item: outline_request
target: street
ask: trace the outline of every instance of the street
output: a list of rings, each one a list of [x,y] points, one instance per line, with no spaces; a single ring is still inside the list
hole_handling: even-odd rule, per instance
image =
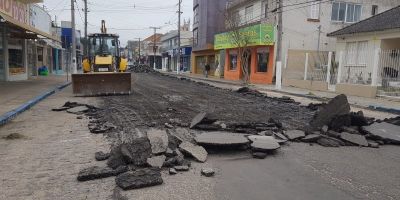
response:
[[[214,118],[227,123],[250,122],[266,122],[271,118],[280,121],[286,129],[300,129],[308,123],[314,115],[315,111],[294,103],[286,103],[277,98],[267,98],[263,96],[245,95],[226,89],[179,79],[157,73],[132,73],[132,94],[128,96],[86,97],[73,97],[71,86],[44,100],[0,129],[0,192],[0,199],[149,199],[230,199],[234,200],[249,199],[272,199],[276,200],[295,199],[303,200],[320,199],[400,199],[400,155],[399,146],[391,145],[383,145],[378,148],[343,146],[339,148],[325,147],[313,143],[287,142],[277,152],[262,159],[255,159],[246,151],[239,151],[220,149],[207,150],[209,154],[206,163],[201,163],[191,160],[190,171],[171,176],[165,167],[161,172],[164,183],[157,186],[125,191],[116,186],[114,177],[81,182],[77,181],[78,173],[84,168],[94,166],[106,166],[106,161],[95,161],[94,154],[99,151],[109,152],[117,140],[132,136],[139,137],[151,128],[171,129],[166,125],[189,124],[199,112],[207,112]],[[87,115],[78,120],[77,115],[64,112],[55,112],[50,109],[61,107],[67,101],[91,105],[100,108],[93,116],[102,123],[107,122],[116,126],[115,130],[100,134],[89,133],[88,125],[93,119]],[[201,176],[200,172],[203,167],[215,168],[215,176],[210,177]],[[387,115],[369,110],[367,115],[378,118]],[[4,137],[16,133],[21,134],[18,138],[8,139]],[[193,134],[200,133],[204,130],[189,130]]]

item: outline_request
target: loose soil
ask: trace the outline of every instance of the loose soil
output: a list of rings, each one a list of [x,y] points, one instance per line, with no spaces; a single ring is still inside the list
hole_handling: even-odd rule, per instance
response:
[[[200,112],[210,112],[212,117],[227,123],[248,122],[266,122],[271,118],[278,120],[283,123],[284,128],[289,129],[301,129],[310,121],[315,111],[295,103],[286,103],[273,98],[257,95],[238,93],[234,91],[217,88],[209,85],[198,83],[185,79],[180,79],[156,73],[132,73],[133,90],[130,96],[114,96],[102,97],[103,103],[102,109],[98,114],[101,121],[105,121],[113,123],[119,130],[125,133],[134,133],[138,134],[138,129],[144,131],[151,127],[164,127],[166,123],[171,123],[171,119],[180,121],[184,124],[190,124],[192,118]]]

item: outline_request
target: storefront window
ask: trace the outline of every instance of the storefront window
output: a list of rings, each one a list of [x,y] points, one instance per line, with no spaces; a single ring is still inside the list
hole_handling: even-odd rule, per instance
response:
[[[23,40],[21,39],[17,39],[11,38],[7,40],[9,41],[9,43],[8,47],[9,59],[9,71],[10,75],[15,75],[22,74],[26,73],[26,72],[23,59]]]
[[[237,58],[238,60],[237,51],[235,50],[230,50],[229,53],[229,58],[230,62],[229,66],[229,70],[236,70],[237,68]]]
[[[267,48],[261,48],[257,49],[257,72],[266,72],[268,71],[269,53],[269,49]]]

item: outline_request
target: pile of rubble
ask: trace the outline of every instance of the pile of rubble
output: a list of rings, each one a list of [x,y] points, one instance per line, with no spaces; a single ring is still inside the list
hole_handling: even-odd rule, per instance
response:
[[[136,65],[129,68],[129,71],[136,73],[152,73],[156,72],[153,68],[148,65],[140,64],[142,65]]]
[[[89,129],[92,133],[102,133],[113,132],[118,139],[113,145],[109,153],[95,152],[95,159],[99,161],[106,161],[107,166],[103,167],[95,166],[84,169],[79,172],[77,179],[81,181],[85,181],[115,176],[115,182],[120,188],[127,190],[163,184],[161,173],[164,168],[171,175],[191,170],[193,161],[202,163],[207,161],[208,153],[225,149],[249,152],[254,158],[263,159],[279,151],[280,147],[289,141],[298,142],[315,143],[327,147],[354,146],[371,147],[375,148],[385,144],[400,144],[400,117],[382,120],[364,117],[362,112],[350,112],[350,106],[345,95],[339,95],[327,103],[309,105],[309,109],[316,110],[315,116],[303,130],[286,130],[282,123],[271,118],[266,122],[225,122],[213,117],[212,113],[201,112],[194,117],[190,124],[186,124],[177,119],[165,124],[165,130],[161,129],[151,128],[144,134],[137,134],[125,132],[116,132],[119,128],[110,123],[102,121],[96,118],[97,108],[89,105],[68,102],[62,107],[54,110],[59,111],[64,110],[70,113],[79,114],[86,114],[89,118],[93,118],[88,125]],[[236,92],[246,95],[264,95],[250,89],[242,88]],[[214,175],[214,170],[210,168],[203,168],[199,174],[209,177]],[[283,101],[292,102],[291,98],[279,98]],[[173,98],[169,96],[165,98]]]
[[[296,140],[306,142],[317,143],[323,146],[331,147],[348,146],[360,146],[377,148],[379,145],[390,144],[400,144],[400,134],[399,117],[391,119],[386,119],[383,121],[365,117],[364,116],[362,111],[357,112],[350,112],[350,106],[345,95],[339,95],[328,102],[327,104],[313,105],[313,107],[317,106],[317,111],[313,119],[305,129],[305,134],[300,137],[296,138]]]

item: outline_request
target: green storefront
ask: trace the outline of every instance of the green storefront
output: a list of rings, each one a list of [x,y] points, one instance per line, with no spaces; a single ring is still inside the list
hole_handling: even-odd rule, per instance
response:
[[[242,77],[242,70],[240,70],[240,57],[238,54],[238,47],[246,47],[246,48],[250,54],[249,59],[247,60],[249,68],[250,80],[251,83],[256,83],[271,84],[273,80],[274,72],[273,68],[275,35],[274,26],[269,24],[259,24],[250,26],[239,29],[237,31],[233,31],[222,33],[215,35],[214,46],[214,50],[225,50],[225,55],[224,78],[228,80],[240,80]]]

